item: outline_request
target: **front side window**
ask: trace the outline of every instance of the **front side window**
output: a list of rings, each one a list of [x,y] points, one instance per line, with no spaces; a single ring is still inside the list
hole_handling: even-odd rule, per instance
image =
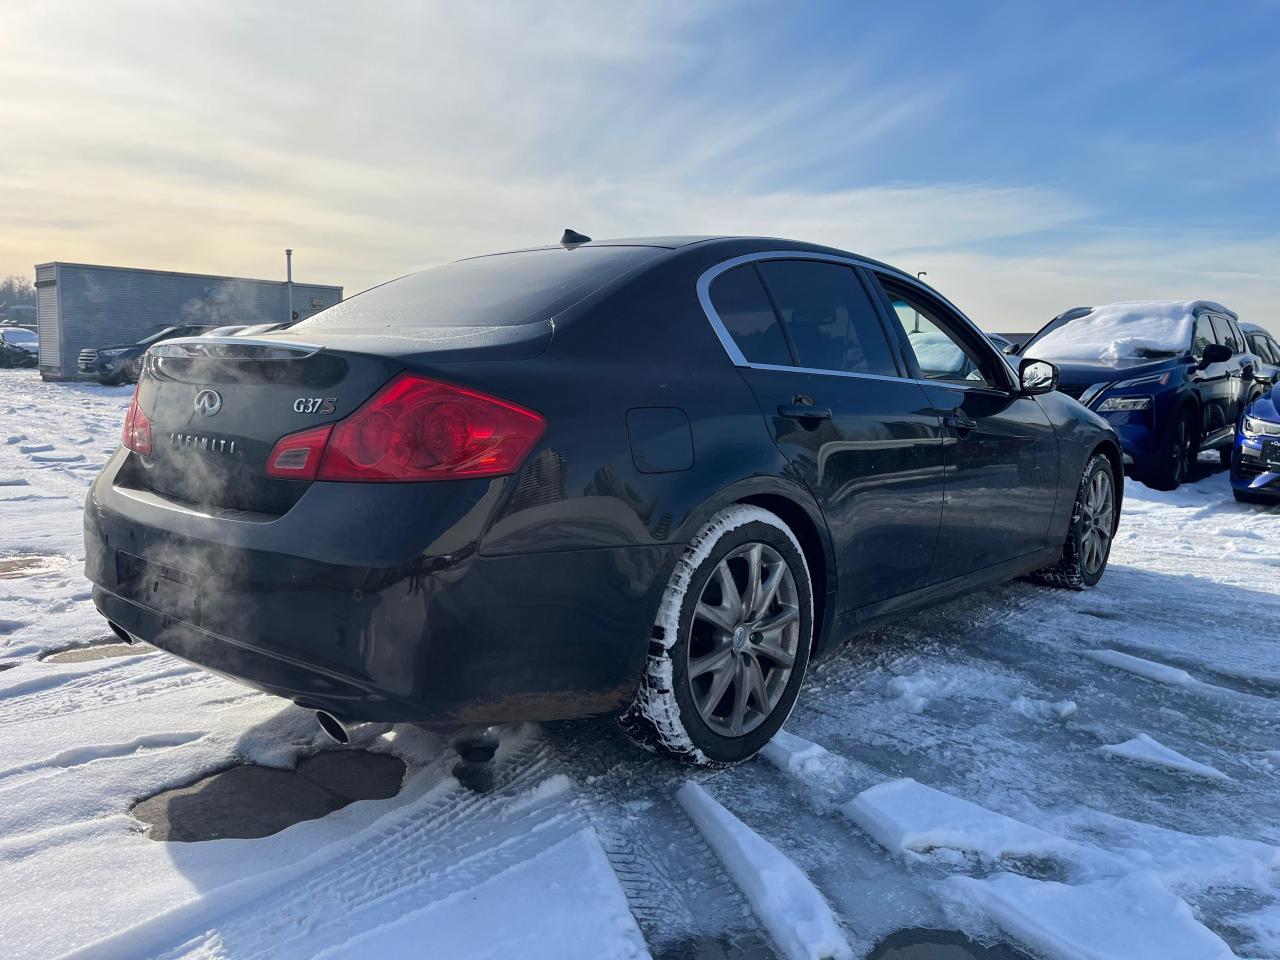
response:
[[[1207,315],[1199,315],[1195,321],[1191,353],[1197,358],[1203,358],[1205,347],[1215,342],[1215,333],[1211,321]]]
[[[920,369],[921,375],[924,379],[996,386],[1000,383],[990,371],[986,360],[954,333],[939,311],[923,301],[920,297],[893,283],[882,279],[882,283]]]
[[[795,353],[797,366],[813,369],[892,376],[900,375],[882,326],[870,299],[853,269],[843,264],[796,259],[760,262],[758,268],[780,316]]]
[[[710,285],[709,293],[715,312],[745,358],[749,363],[792,366],[791,355],[776,315],[754,266],[748,263],[729,270],[715,278]]]

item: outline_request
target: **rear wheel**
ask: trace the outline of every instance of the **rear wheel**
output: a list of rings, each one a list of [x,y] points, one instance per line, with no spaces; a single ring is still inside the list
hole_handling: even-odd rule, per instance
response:
[[[1115,480],[1112,465],[1106,456],[1094,455],[1086,466],[1074,503],[1072,519],[1061,558],[1055,566],[1036,573],[1036,579],[1053,586],[1081,590],[1095,586],[1105,571],[1118,517]]]
[[[1234,446],[1229,446],[1224,448],[1219,448],[1218,452],[1221,466],[1228,469],[1232,466],[1232,458]]]
[[[662,751],[689,763],[722,767],[751,757],[769,741],[785,721],[795,703],[807,664],[812,640],[812,588],[802,550],[789,529],[776,515],[755,506],[739,505],[723,510],[694,538],[678,562],[662,600],[639,693],[621,721],[624,731],[644,748]]]
[[[1176,415],[1162,448],[1159,462],[1151,471],[1148,482],[1153,488],[1161,490],[1173,490],[1188,478],[1198,453],[1198,443],[1193,409],[1185,408]]]

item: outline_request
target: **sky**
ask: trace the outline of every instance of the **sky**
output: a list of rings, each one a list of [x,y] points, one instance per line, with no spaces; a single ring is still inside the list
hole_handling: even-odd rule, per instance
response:
[[[256,277],[282,277],[285,246],[295,249],[295,280],[343,284],[347,293],[457,257],[557,241],[566,225],[597,238],[662,234],[758,234],[827,243],[919,272],[988,330],[1026,332],[1070,306],[1143,298],[1216,299],[1280,334],[1280,2],[897,2],[890,4],[763,2],[311,3],[4,0],[0,50],[0,274],[33,274],[34,263],[61,260]]]

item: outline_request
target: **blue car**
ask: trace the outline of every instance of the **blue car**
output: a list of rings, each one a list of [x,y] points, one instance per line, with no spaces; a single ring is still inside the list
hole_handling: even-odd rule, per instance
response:
[[[1148,301],[1073,308],[1054,319],[1015,351],[1023,357],[1052,361],[1060,368],[1060,389],[1106,419],[1121,438],[1126,467],[1133,476],[1158,489],[1173,489],[1186,479],[1201,450],[1216,449],[1224,466],[1230,464],[1236,425],[1245,407],[1269,386],[1258,379],[1260,360],[1251,349],[1234,312],[1212,301]]]
[[[1233,492],[1237,500],[1250,503],[1280,503],[1280,386],[1275,386],[1269,392],[1257,398],[1245,411],[1237,431],[1233,452],[1230,476]]]

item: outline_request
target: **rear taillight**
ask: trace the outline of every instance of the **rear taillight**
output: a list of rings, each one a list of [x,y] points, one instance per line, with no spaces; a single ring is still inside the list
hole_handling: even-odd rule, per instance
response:
[[[332,425],[325,425],[283,437],[276,445],[267,460],[266,472],[268,476],[280,478],[311,480],[315,479],[325,447],[332,431]]]
[[[270,476],[331,481],[419,481],[496,476],[514,473],[545,430],[545,419],[538,413],[485,394],[411,374],[403,374],[386,385],[351,416],[333,425],[290,434],[277,443],[268,459],[267,472]]]
[[[125,447],[143,456],[149,456],[152,451],[152,436],[151,423],[139,405],[138,396],[139,387],[135,386],[134,394],[128,409],[122,433],[122,442]]]

